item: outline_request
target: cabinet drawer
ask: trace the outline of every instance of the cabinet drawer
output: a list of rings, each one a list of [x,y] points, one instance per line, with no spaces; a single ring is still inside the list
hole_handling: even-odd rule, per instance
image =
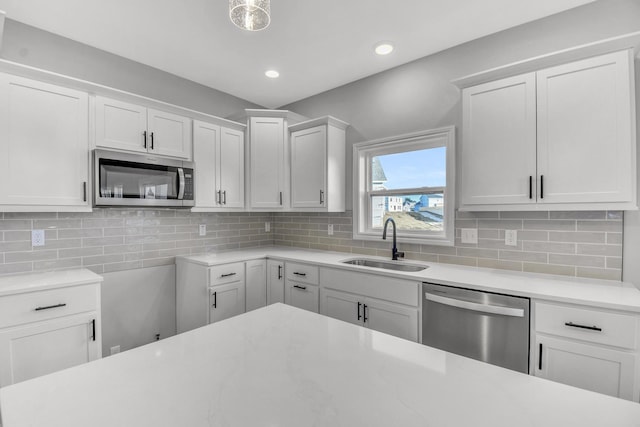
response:
[[[294,281],[316,285],[320,284],[319,283],[319,268],[316,266],[312,266],[304,264],[292,263],[287,263],[285,270],[286,274],[286,278]]]
[[[209,268],[209,285],[212,286],[244,280],[245,270],[245,266],[243,262],[235,263],[216,266]]]
[[[85,312],[97,310],[98,288],[95,284],[78,286],[11,295],[0,298],[0,327],[5,327],[55,318]]]
[[[632,349],[637,347],[638,320],[635,316],[584,308],[557,305],[537,302],[535,306],[535,328],[536,332],[577,339],[590,342]]]

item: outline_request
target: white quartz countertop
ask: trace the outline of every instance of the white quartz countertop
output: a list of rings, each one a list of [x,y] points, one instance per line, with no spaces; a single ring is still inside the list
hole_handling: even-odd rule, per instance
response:
[[[49,427],[200,426],[388,426],[565,427],[639,426],[640,422],[640,404],[630,402],[511,371],[281,304],[276,304],[100,360],[0,389],[0,409],[3,427],[45,426]]]
[[[30,292],[69,286],[74,286],[92,283],[99,283],[103,281],[103,277],[87,269],[74,269],[72,270],[67,270],[47,272],[32,273],[4,276],[0,277],[0,296],[10,295],[15,293]]]
[[[530,273],[514,272],[503,270],[459,266],[437,263],[423,263],[411,260],[397,261],[401,263],[429,265],[427,269],[417,272],[403,272],[345,264],[340,261],[356,258],[388,259],[364,255],[274,247],[261,248],[177,258],[178,259],[209,266],[253,259],[270,258],[296,262],[307,262],[326,267],[338,268],[408,279],[469,288],[487,291],[528,297],[543,300],[589,305],[602,308],[640,312],[640,291],[631,283]]]

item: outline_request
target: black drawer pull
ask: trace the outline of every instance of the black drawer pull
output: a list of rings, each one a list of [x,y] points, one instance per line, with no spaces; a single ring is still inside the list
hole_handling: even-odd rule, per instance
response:
[[[299,276],[306,277],[306,273],[294,272],[293,273],[293,274]]]
[[[360,320],[362,317],[360,313],[360,308],[362,304],[363,303],[358,302],[357,305],[357,320]]]
[[[62,303],[58,304],[49,306],[39,307],[35,308],[35,311],[38,311],[50,309],[64,307],[66,306],[66,303]]]
[[[234,273],[223,274],[219,277],[223,278],[233,276],[237,274],[238,273],[232,272]]]
[[[94,319],[91,321],[92,325],[92,341],[96,341],[96,324],[95,326],[96,320]]]
[[[217,308],[217,292],[213,292],[213,295],[212,295],[214,299],[212,306],[213,308]]]
[[[282,271],[283,267],[282,265],[278,265],[278,280],[282,279],[283,275],[282,277]]]
[[[296,285],[292,286],[297,289],[304,290],[308,289],[305,287],[307,286]]]
[[[366,323],[368,319],[367,314],[367,307],[369,307],[365,304],[363,304],[363,322]]]
[[[572,322],[566,322],[565,325],[571,327],[590,330],[601,332],[603,330],[602,329],[596,326],[589,326],[577,324],[575,324]]]

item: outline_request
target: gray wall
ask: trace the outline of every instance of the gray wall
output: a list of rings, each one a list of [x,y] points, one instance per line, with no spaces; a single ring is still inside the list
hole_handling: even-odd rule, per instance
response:
[[[0,58],[55,72],[177,105],[221,117],[226,117],[246,108],[262,108],[257,105],[231,95],[124,58],[6,18],[3,41],[0,50]]]

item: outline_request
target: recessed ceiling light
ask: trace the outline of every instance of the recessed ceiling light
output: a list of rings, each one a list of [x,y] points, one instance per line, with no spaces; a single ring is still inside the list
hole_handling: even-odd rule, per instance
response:
[[[375,47],[375,53],[379,55],[385,55],[390,54],[394,49],[394,45],[390,42],[379,42]]]
[[[278,78],[280,74],[279,73],[278,71],[274,70],[267,70],[265,73],[266,76],[270,78]]]

